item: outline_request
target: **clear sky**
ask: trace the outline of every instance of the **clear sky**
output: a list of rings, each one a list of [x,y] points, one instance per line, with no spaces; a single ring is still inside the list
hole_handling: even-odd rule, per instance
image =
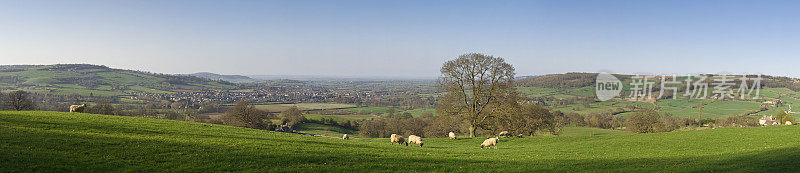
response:
[[[608,71],[618,73],[756,73],[800,77],[800,1],[716,1],[712,0],[664,1],[591,1],[400,1],[252,1],[248,0],[220,1],[135,0],[125,1],[26,1],[4,1],[0,3],[0,64],[31,64],[86,63],[163,73],[189,73],[205,71],[228,74],[362,76],[407,77],[436,77],[443,62],[469,52],[478,52],[502,57],[515,66],[518,75],[534,75],[554,73]]]

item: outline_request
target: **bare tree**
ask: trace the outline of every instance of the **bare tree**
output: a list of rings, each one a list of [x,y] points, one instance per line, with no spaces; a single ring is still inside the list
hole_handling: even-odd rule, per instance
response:
[[[239,101],[235,106],[227,111],[223,118],[230,122],[227,123],[230,124],[237,125],[249,128],[260,129],[268,129],[271,125],[270,119],[274,118],[272,114],[267,111],[260,110],[256,108],[247,101]]]
[[[441,69],[441,76],[439,79],[439,89],[445,93],[441,99],[437,109],[440,115],[451,115],[460,116],[468,124],[469,137],[474,137],[477,128],[485,128],[497,107],[501,107],[505,98],[516,94],[513,83],[515,73],[513,66],[505,62],[503,58],[490,56],[477,53],[460,55],[457,59],[445,62]]]
[[[11,110],[19,111],[26,110],[34,110],[35,108],[35,104],[29,97],[29,93],[21,90],[19,90],[10,93],[4,97],[2,104],[4,108],[4,109]]]
[[[282,123],[287,125],[290,127],[294,128],[295,125],[302,123],[307,121],[307,120],[300,109],[295,106],[294,106],[282,112],[282,120],[281,118]]]

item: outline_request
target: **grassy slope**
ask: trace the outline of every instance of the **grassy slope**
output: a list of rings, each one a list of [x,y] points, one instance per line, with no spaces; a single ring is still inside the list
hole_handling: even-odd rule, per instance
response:
[[[225,126],[175,121],[100,115],[47,112],[0,112],[0,170],[13,171],[206,171],[342,171],[346,169],[390,171],[508,171],[537,170],[564,171],[571,170],[594,171],[695,171],[703,170],[764,172],[797,170],[796,164],[800,158],[800,140],[796,136],[800,131],[800,126],[791,126],[748,128],[731,128],[651,134],[639,134],[581,137],[539,137],[502,139],[498,150],[480,150],[477,145],[483,140],[463,138],[453,141],[446,139],[425,139],[425,148],[413,148],[388,145],[386,139],[370,139],[358,138],[348,141],[338,139],[313,137]]]

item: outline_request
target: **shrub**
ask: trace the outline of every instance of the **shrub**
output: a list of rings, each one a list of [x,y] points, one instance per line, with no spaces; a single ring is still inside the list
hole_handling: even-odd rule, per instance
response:
[[[177,112],[173,111],[166,111],[165,116],[166,119],[173,120],[185,120],[185,116]]]
[[[659,121],[659,117],[657,112],[653,110],[649,109],[643,109],[633,113],[626,121],[626,125],[627,129],[633,132],[638,133],[647,133],[658,132],[659,129],[664,129],[664,124]]]
[[[116,115],[116,111],[114,107],[110,104],[106,102],[102,102],[92,106],[87,106],[86,111],[88,113],[98,114],[109,115]]]
[[[795,118],[791,115],[786,115],[781,119],[781,123],[784,123],[788,121],[792,123],[792,124],[796,124],[796,122]]]
[[[614,119],[613,115],[604,113],[594,113],[590,114],[587,114],[584,119],[585,122],[587,126],[591,127],[607,129],[613,128],[614,124],[614,122],[613,124]]]
[[[656,126],[661,128],[655,130],[658,132],[667,132],[679,129],[680,128],[684,125],[684,120],[681,119],[676,117],[671,114],[667,113],[664,113],[660,118],[661,123],[664,125],[660,126]]]
[[[783,121],[784,117],[788,115],[787,114],[785,111],[778,111],[778,114],[777,112],[774,118],[776,118],[774,119],[781,121],[777,123],[782,124],[786,121]],[[794,123],[793,121],[792,123]]]
[[[756,118],[748,116],[740,115],[738,116],[730,116],[724,119],[722,119],[718,120],[717,125],[720,127],[751,127],[758,126],[758,121]]]

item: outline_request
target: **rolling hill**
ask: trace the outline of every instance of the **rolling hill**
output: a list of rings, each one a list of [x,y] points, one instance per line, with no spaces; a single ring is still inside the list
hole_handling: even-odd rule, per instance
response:
[[[251,78],[247,76],[239,75],[226,75],[218,74],[207,72],[200,72],[198,73],[187,74],[183,74],[181,75],[188,76],[192,76],[213,80],[220,80],[237,83],[242,83],[253,82],[262,81],[260,80]]]
[[[565,112],[571,112],[583,114],[614,112],[618,110],[631,111],[630,107],[651,108],[663,113],[668,113],[680,117],[709,118],[725,118],[731,116],[746,115],[759,118],[763,115],[774,115],[779,111],[787,111],[795,117],[800,116],[795,110],[790,110],[790,107],[800,107],[800,82],[796,79],[784,77],[762,76],[761,87],[759,98],[746,97],[742,99],[738,97],[740,80],[732,88],[735,98],[722,100],[711,98],[714,86],[709,84],[708,97],[704,99],[696,98],[689,98],[683,95],[686,91],[685,76],[676,78],[680,83],[675,86],[679,90],[677,99],[665,98],[649,100],[615,99],[604,101],[596,101],[594,84],[597,73],[564,73],[530,77],[517,80],[518,91],[532,99],[545,103],[548,108]],[[622,96],[629,98],[632,79],[630,75],[614,75],[622,81]],[[650,77],[651,81],[655,82],[652,93],[653,97],[658,97],[660,89],[660,79]],[[776,101],[782,104],[763,104]],[[619,116],[624,116],[628,113],[623,113]],[[706,83],[713,83],[709,79]]]
[[[33,112],[0,112],[0,170],[13,172],[40,171],[69,172],[177,172],[241,171],[254,172],[276,171],[299,172],[385,171],[390,172],[427,171],[448,172],[552,171],[673,172],[712,172],[731,171],[754,172],[792,172],[800,169],[795,166],[800,156],[800,139],[796,136],[800,131],[800,126],[785,126],[715,129],[649,134],[632,134],[593,136],[551,136],[501,139],[498,149],[479,149],[482,138],[462,138],[455,140],[440,138],[426,138],[424,148],[393,145],[389,145],[386,138],[357,138],[346,141],[340,139],[308,136],[226,126],[167,120],[77,113]]]
[[[168,93],[191,90],[235,88],[234,84],[227,82],[216,81],[197,77],[172,75],[129,70],[115,69],[104,66],[84,64],[58,64],[54,65],[10,65],[0,66],[0,90],[15,90],[20,89],[40,93],[46,93],[66,95],[73,95],[116,96],[137,93]]]

